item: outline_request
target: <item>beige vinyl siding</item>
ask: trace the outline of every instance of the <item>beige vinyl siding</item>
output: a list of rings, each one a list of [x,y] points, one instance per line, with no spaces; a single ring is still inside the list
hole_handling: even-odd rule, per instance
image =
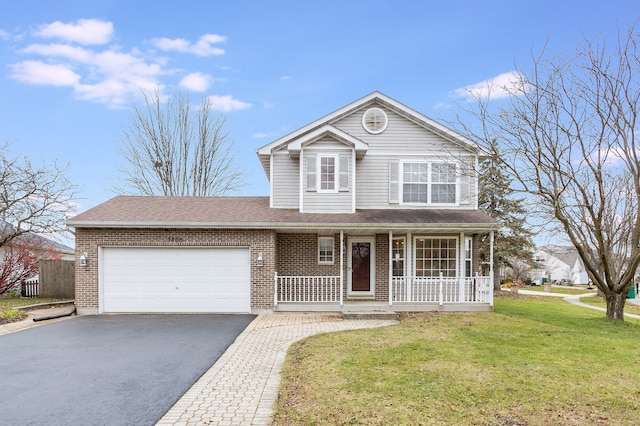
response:
[[[392,158],[384,156],[378,156],[374,157],[367,157],[357,162],[356,179],[356,209],[398,208],[398,203],[392,204],[389,203],[389,162]]]
[[[304,172],[303,193],[303,206],[302,208],[305,213],[328,213],[353,212],[353,184],[350,172],[353,166],[351,163],[352,151],[343,144],[331,138],[324,138],[304,148],[303,153],[305,158],[304,163],[312,158],[317,160],[317,156],[326,155],[335,155],[337,160],[335,172],[336,174],[336,192],[322,192],[312,185],[310,187],[306,180],[308,176]],[[348,173],[340,173],[343,161],[348,161]],[[348,178],[348,183],[339,180],[341,175]],[[312,190],[307,188],[315,188]]]
[[[448,153],[460,153],[460,147],[453,143],[386,108],[381,107],[388,116],[388,124],[386,130],[380,134],[374,135],[367,132],[362,126],[362,115],[368,108],[363,109],[334,123],[334,126],[361,140],[369,145],[368,153],[377,152],[397,152],[401,150],[409,154],[419,154],[443,152]]]
[[[299,160],[290,158],[287,151],[280,151],[273,154],[272,191],[272,206],[275,208],[299,208],[299,178]]]
[[[372,105],[382,108],[388,116],[388,125],[384,132],[374,135],[367,132],[362,125],[362,117],[368,107],[354,113],[337,121],[333,125],[368,144],[369,148],[364,158],[356,162],[356,209],[402,208],[402,204],[390,202],[396,194],[390,194],[390,180],[389,162],[393,160],[398,161],[451,161],[474,165],[474,157],[458,145],[418,125],[384,106]],[[476,179],[468,170],[460,176],[458,189],[460,196],[460,208],[476,208]],[[402,191],[400,187],[397,194],[402,197]],[[425,208],[439,208],[436,204]]]
[[[303,196],[304,198],[304,213],[352,213],[352,196],[350,192],[325,193],[309,192],[305,192]]]
[[[399,202],[390,202],[390,163],[405,160],[425,161],[425,157],[414,157],[395,155],[397,156],[368,156],[357,162],[356,191],[356,209],[403,208]],[[458,187],[460,204],[458,208],[464,209],[471,208],[476,208],[477,179],[472,170],[468,171],[460,174]],[[402,198],[402,188],[398,187],[397,196]],[[423,208],[443,208],[435,204]],[[459,160],[473,161],[472,157]],[[416,208],[414,204],[404,208]]]

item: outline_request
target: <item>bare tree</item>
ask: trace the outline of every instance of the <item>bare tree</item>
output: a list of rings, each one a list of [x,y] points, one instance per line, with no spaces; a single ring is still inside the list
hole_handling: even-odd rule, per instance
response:
[[[38,166],[33,164],[30,159],[10,156],[8,143],[0,146],[0,247],[25,234],[60,234],[66,230],[65,222],[68,216],[75,211],[75,206],[72,201],[76,193],[76,186],[65,176],[66,168],[58,166],[55,162]]]
[[[16,238],[4,245],[0,251],[0,294],[3,294],[10,290],[15,288],[25,280],[39,273],[39,260],[57,260],[61,259],[60,253],[52,247],[45,246],[44,240],[31,234],[27,234]]]
[[[478,98],[476,114],[482,124],[482,135],[488,146],[493,139],[499,141],[503,165],[514,180],[516,189],[533,197],[534,205],[545,218],[555,220],[577,250],[593,283],[605,294],[608,318],[622,320],[625,301],[640,261],[640,216],[638,212],[640,197],[640,147],[637,138],[640,101],[640,51],[638,47],[639,36],[633,26],[629,31],[619,32],[615,44],[609,45],[605,39],[586,39],[573,55],[561,57],[548,57],[544,54],[534,58],[530,71],[519,70],[520,81],[509,89],[511,95],[507,100],[497,103]]]
[[[123,169],[125,188],[116,189],[117,192],[135,192],[145,195],[198,196],[210,196],[221,195],[238,190],[243,184],[243,173],[234,166],[234,142],[225,129],[225,117],[214,114],[210,98],[204,98],[198,108],[193,107],[190,99],[185,92],[176,92],[165,102],[158,91],[151,93],[143,92],[145,104],[142,108],[133,105],[130,124],[123,134],[120,146],[120,150],[127,164]]]

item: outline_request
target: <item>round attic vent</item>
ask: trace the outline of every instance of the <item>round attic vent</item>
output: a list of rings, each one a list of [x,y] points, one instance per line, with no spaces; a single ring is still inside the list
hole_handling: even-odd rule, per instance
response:
[[[374,107],[367,110],[363,115],[362,123],[364,128],[368,132],[372,134],[378,134],[382,132],[386,129],[388,123],[388,119],[386,114],[381,108]]]

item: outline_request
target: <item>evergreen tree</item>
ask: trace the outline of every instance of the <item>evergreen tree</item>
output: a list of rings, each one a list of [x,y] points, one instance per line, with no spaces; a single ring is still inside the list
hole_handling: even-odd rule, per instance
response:
[[[501,224],[501,229],[494,232],[494,289],[500,289],[499,270],[501,265],[517,269],[524,263],[531,263],[534,245],[531,238],[533,234],[526,224],[526,210],[521,199],[512,198],[515,191],[510,187],[512,180],[503,172],[497,144],[494,140],[491,147],[492,156],[481,164],[479,183],[479,209],[495,219]],[[490,259],[490,239],[489,234],[483,234],[480,240],[479,254],[481,262],[488,263]]]

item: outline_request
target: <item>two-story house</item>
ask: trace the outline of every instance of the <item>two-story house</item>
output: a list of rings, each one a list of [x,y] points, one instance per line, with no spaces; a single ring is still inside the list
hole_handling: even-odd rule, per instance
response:
[[[538,248],[534,254],[534,260],[538,265],[541,272],[539,275],[545,278],[550,282],[557,282],[579,284],[587,284],[589,280],[585,267],[575,247],[571,246],[561,246],[549,244]]]
[[[477,166],[485,153],[478,145],[416,111],[376,91],[256,150],[270,183],[269,197],[152,197],[118,196],[75,217],[68,224],[76,229],[76,305],[80,314],[111,312],[255,312],[301,310],[344,311],[361,310],[419,311],[424,310],[491,310],[493,303],[491,278],[479,276],[478,235],[495,231],[498,223],[477,209]]]

